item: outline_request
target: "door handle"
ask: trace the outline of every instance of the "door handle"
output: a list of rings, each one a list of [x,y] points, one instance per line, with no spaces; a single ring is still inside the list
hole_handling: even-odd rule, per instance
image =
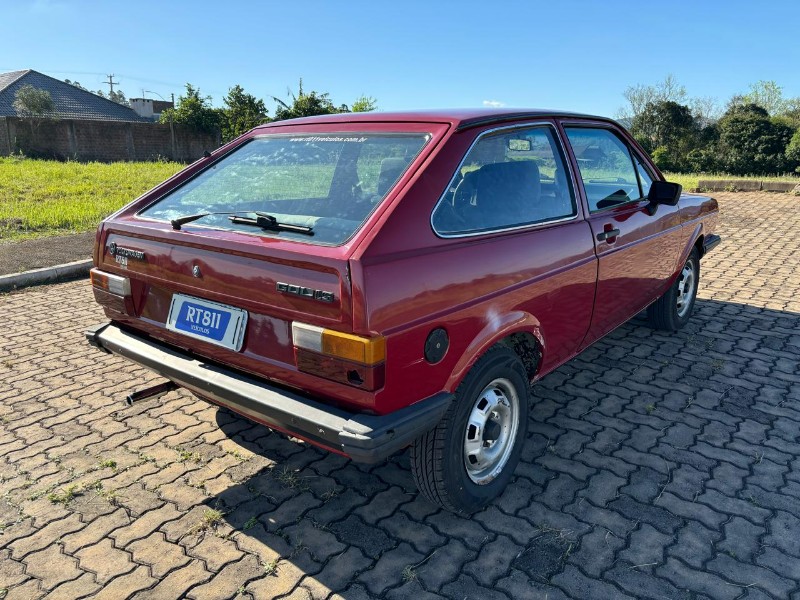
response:
[[[614,228],[609,230],[604,231],[597,234],[596,237],[598,241],[607,241],[611,238],[616,238],[620,233],[619,229]]]

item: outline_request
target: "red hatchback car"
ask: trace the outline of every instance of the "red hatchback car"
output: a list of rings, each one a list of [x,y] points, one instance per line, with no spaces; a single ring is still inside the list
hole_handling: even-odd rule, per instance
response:
[[[700,258],[716,244],[717,202],[709,197],[682,195],[680,186],[668,182],[623,127],[605,118],[548,111],[480,111],[345,114],[279,122],[256,128],[195,163],[100,224],[91,275],[95,297],[111,321],[86,332],[90,343],[161,373],[170,383],[132,394],[131,400],[161,393],[176,385],[258,422],[357,461],[376,462],[409,445],[414,478],[426,497],[455,512],[474,512],[500,493],[513,475],[526,436],[531,384],[647,307],[652,326],[675,331],[690,319],[697,291]]]

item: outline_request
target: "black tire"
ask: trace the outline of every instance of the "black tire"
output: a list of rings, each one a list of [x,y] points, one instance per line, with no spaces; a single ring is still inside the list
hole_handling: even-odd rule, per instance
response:
[[[426,498],[452,512],[469,514],[483,508],[503,491],[513,475],[526,437],[530,398],[529,382],[524,366],[514,351],[507,347],[499,345],[492,348],[476,362],[457,390],[455,400],[438,425],[413,443],[410,454],[413,477],[418,488]],[[490,411],[482,428],[468,427],[468,420],[479,415],[481,410]],[[476,456],[496,452],[496,464],[488,460],[484,463],[475,460]],[[467,451],[467,442],[474,449],[481,447],[477,454]],[[488,397],[497,404],[486,405]],[[468,473],[467,460],[470,464]]]
[[[670,331],[676,331],[682,328],[690,319],[693,311],[700,277],[700,265],[698,249],[694,248],[691,252],[678,277],[670,288],[655,302],[647,308],[648,324],[655,329]],[[684,293],[687,282],[687,269],[691,270],[692,283],[691,291],[688,295]]]

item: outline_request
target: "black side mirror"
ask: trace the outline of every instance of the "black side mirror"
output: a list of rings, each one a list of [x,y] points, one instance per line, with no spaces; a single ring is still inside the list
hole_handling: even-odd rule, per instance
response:
[[[677,205],[682,192],[682,185],[675,183],[656,180],[652,182],[647,198],[649,202],[648,209],[649,214],[654,215],[659,204],[671,206]]]

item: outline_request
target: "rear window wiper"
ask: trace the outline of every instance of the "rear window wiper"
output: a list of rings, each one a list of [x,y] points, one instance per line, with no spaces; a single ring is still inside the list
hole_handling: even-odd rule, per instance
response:
[[[256,226],[266,230],[275,231],[285,231],[299,233],[309,235],[313,235],[313,228],[309,226],[304,226],[278,222],[275,217],[266,213],[258,211],[225,211],[221,212],[210,212],[187,215],[169,221],[174,230],[180,230],[183,225],[211,215],[228,215],[232,223]],[[246,217],[237,215],[250,215],[255,214],[256,218]]]
[[[169,221],[174,230],[180,230],[183,225],[198,220],[207,216],[216,215],[225,215],[248,214],[254,214],[254,211],[226,211],[222,212],[209,212],[193,214],[180,217]]]
[[[249,225],[259,227],[262,229],[272,231],[284,231],[304,234],[309,235],[314,235],[312,227],[279,222],[275,217],[266,213],[255,211],[256,218],[233,216],[229,217],[230,221],[235,224]]]

